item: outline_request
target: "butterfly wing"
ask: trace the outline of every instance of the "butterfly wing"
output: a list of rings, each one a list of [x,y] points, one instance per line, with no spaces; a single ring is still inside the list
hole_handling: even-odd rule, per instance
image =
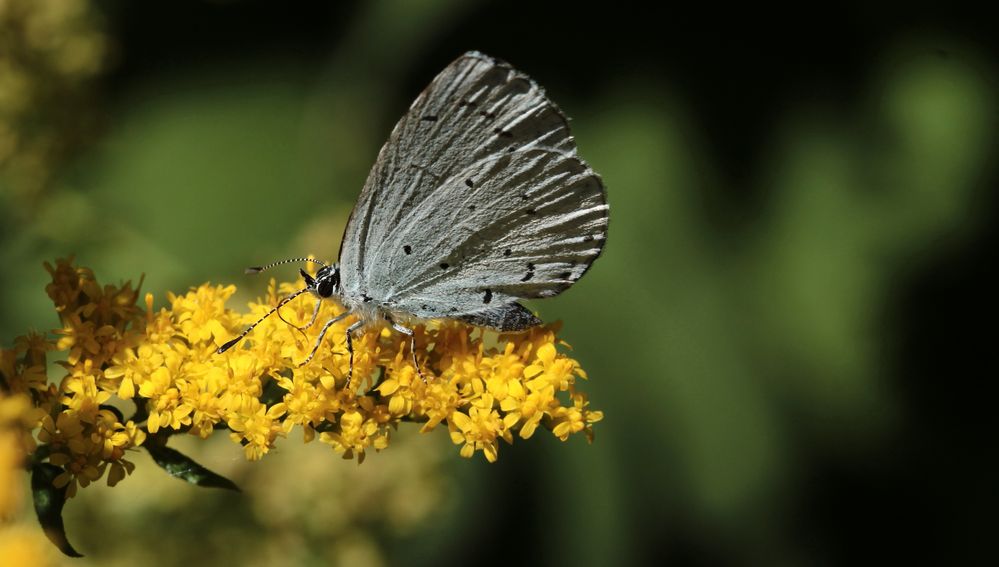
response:
[[[607,210],[601,178],[579,158],[564,115],[529,78],[503,62],[470,51],[445,68],[417,98],[381,150],[348,223],[340,253],[340,264],[346,298],[372,297],[387,308],[425,318],[451,317],[502,330],[522,329],[540,322],[515,299],[555,296],[579,278],[599,254],[606,238]]]

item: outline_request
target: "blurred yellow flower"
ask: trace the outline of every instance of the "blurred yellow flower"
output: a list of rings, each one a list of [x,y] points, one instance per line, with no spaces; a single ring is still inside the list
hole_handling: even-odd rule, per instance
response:
[[[0,530],[0,556],[5,566],[30,567],[38,567],[53,566],[57,564],[52,556],[51,546],[39,531],[28,529],[22,525],[8,529]]]
[[[0,522],[10,519],[19,508],[22,476],[24,472],[24,461],[33,444],[25,443],[25,432],[30,429],[31,399],[25,394],[6,395],[0,388]]]

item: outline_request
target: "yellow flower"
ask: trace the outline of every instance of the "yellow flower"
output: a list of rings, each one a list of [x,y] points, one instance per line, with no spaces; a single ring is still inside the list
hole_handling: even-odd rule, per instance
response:
[[[315,428],[332,415],[339,409],[340,403],[335,392],[323,384],[310,381],[300,374],[296,374],[293,378],[279,377],[277,384],[289,393],[283,395],[283,402],[274,406],[284,410],[286,417],[283,423],[283,428],[286,434],[296,425],[302,426],[305,442],[311,441],[315,435]]]
[[[585,395],[581,393],[576,393],[572,395],[573,401],[573,407],[559,407],[552,413],[555,423],[553,434],[565,441],[570,434],[584,431],[588,440],[592,442],[593,438],[592,424],[603,420],[603,412],[588,410],[588,402]]]
[[[202,284],[183,294],[167,294],[168,306],[155,312],[153,296],[146,293],[142,309],[136,305],[140,293],[129,284],[100,287],[90,270],[73,266],[70,260],[60,260],[48,268],[54,281],[46,288],[63,323],[56,341],[37,334],[17,339],[14,348],[0,351],[0,373],[12,392],[31,392],[36,414],[28,428],[40,426],[37,435],[49,463],[63,468],[55,482],[70,494],[108,473],[107,483],[114,486],[135,468],[125,457],[151,435],[192,434],[204,439],[227,427],[231,440],[241,444],[248,460],[260,459],[298,426],[307,442],[317,437],[345,458],[363,459],[368,451],[388,448],[392,429],[404,422],[419,423],[421,432],[431,432],[443,421],[462,456],[470,457],[480,450],[490,463],[498,458],[499,440],[527,439],[544,428],[563,441],[577,432],[592,440],[593,425],[603,417],[577,389],[576,379],[586,377],[576,361],[559,350],[558,323],[500,336],[453,321],[433,321],[415,326],[416,353],[411,353],[409,340],[383,325],[356,336],[352,388],[344,388],[349,365],[343,336],[353,317],[331,327],[310,364],[298,366],[311,352],[323,322],[342,312],[342,307],[331,301],[321,302],[316,323],[300,331],[311,319],[315,303],[302,298],[283,306],[279,317],[265,318],[239,346],[219,355],[215,350],[277,304],[282,297],[302,287],[304,282],[270,282],[266,296],[240,315],[226,306],[235,286]],[[58,389],[46,383],[45,358],[49,349],[66,353],[66,372]],[[135,418],[126,420],[112,406],[115,399],[135,403]]]
[[[146,312],[145,335],[145,345],[159,345],[169,343],[175,336],[181,333],[174,325],[174,318],[172,313],[166,309],[161,309],[158,313],[154,313],[153,308],[154,298],[152,294],[148,293],[145,296]]]
[[[532,380],[543,380],[549,383],[556,389],[560,391],[567,391],[578,364],[573,360],[558,356],[554,344],[548,342],[541,345],[537,350],[535,363],[525,368],[525,375]]]
[[[320,440],[330,445],[345,458],[351,458],[357,454],[359,461],[363,461],[366,448],[383,449],[388,445],[388,432],[380,426],[377,419],[366,419],[361,407],[343,412],[338,421],[338,428],[335,432],[321,433]]]
[[[125,282],[120,288],[112,285],[105,285],[101,294],[93,298],[93,303],[88,306],[88,317],[112,326],[121,331],[127,323],[131,323],[142,315],[142,311],[136,304],[139,289],[133,290],[130,282]],[[141,277],[137,287],[141,287],[143,279]]]
[[[98,377],[89,359],[74,368],[72,373],[64,379],[61,389],[64,393],[62,400],[63,405],[74,412],[77,417],[92,424],[96,418],[100,405],[108,401],[111,396],[110,392],[99,390],[97,383]]]
[[[238,442],[245,442],[245,452],[248,459],[253,460],[258,460],[269,451],[277,435],[284,433],[280,426],[274,422],[283,414],[283,408],[276,406],[270,409],[258,401],[242,412],[229,417],[228,425],[232,432],[231,437]]]
[[[73,257],[66,259],[59,259],[54,267],[47,262],[43,263],[45,268],[50,274],[53,281],[46,286],[46,292],[53,301],[57,312],[62,313],[75,307],[83,288],[93,286],[94,278],[92,271],[86,268],[72,266]]]
[[[147,409],[149,414],[147,427],[150,433],[155,433],[162,427],[179,428],[190,423],[189,415],[193,409],[189,406],[180,406],[180,391],[178,387],[187,384],[181,379],[176,379],[166,367],[159,367],[139,386],[139,395],[148,400]]]
[[[223,402],[219,396],[224,383],[225,372],[222,368],[212,367],[207,372],[215,377],[206,375],[200,379],[179,384],[181,401],[178,408],[182,413],[191,415],[191,432],[203,438],[209,437],[213,431],[215,424],[219,422],[223,414],[224,408]]]
[[[168,299],[172,305],[172,310],[174,314],[174,323],[191,344],[210,342],[213,337],[221,342],[228,334],[226,326],[231,325],[233,317],[227,313],[224,307],[224,303],[237,289],[232,285],[211,287],[207,285],[203,285],[182,296],[168,294]]]
[[[84,321],[77,310],[64,315],[66,326],[55,332],[63,336],[56,344],[57,350],[69,350],[68,359],[69,364],[76,365],[87,353],[92,357],[101,352],[101,345],[98,339],[98,330],[95,323],[91,321]],[[107,329],[102,330],[106,337]]]
[[[499,412],[493,408],[493,397],[489,394],[485,394],[472,403],[468,414],[456,411],[451,416],[449,420],[449,429],[452,441],[456,444],[464,444],[461,450],[461,455],[466,458],[472,456],[475,450],[482,450],[488,462],[495,462],[498,455],[497,439],[502,438],[508,442],[512,442],[511,434],[500,417]]]
[[[505,412],[504,423],[508,428],[512,428],[519,424],[520,428],[519,436],[525,439],[531,437],[547,411],[558,405],[556,400],[554,387],[550,384],[538,379],[528,381],[526,391],[523,384],[519,382],[514,382],[509,385],[508,396],[504,398],[500,404],[500,408]]]
[[[156,370],[164,366],[164,357],[157,348],[149,344],[143,344],[136,351],[128,349],[113,357],[112,365],[105,369],[104,376],[112,386],[117,379],[117,395],[122,399],[132,399],[136,393],[137,383],[144,383],[148,377]]]
[[[125,424],[120,423],[114,413],[107,410],[102,410],[99,415],[99,420],[96,424],[91,436],[92,443],[99,448],[101,458],[109,461],[122,459],[126,449],[140,445],[145,439],[145,433],[136,427],[134,423],[129,421]]]
[[[45,352],[51,349],[52,345],[39,335],[32,333],[26,336],[18,337],[15,341],[15,347],[11,349],[0,349],[0,381],[10,393],[27,393],[31,391],[41,393],[47,391],[47,382]]]
[[[15,338],[15,347],[18,352],[24,352],[25,366],[36,366],[44,367],[46,360],[46,353],[55,347],[44,335],[34,332],[30,332],[26,335]]]

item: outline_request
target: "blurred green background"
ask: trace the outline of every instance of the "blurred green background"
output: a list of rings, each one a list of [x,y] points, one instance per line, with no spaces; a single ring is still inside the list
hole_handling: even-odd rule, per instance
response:
[[[404,436],[359,467],[294,434],[261,462],[248,465],[228,438],[178,443],[194,457],[243,486],[241,495],[196,489],[166,477],[141,453],[136,474],[114,489],[92,486],[67,505],[67,531],[86,558],[71,565],[397,565],[533,564],[800,565],[928,563],[995,564],[995,413],[984,391],[996,375],[988,335],[978,329],[995,314],[992,248],[997,110],[996,44],[989,18],[897,4],[852,11],[831,6],[793,22],[787,13],[685,6],[654,13],[647,4],[516,3],[496,1],[331,2],[2,0],[0,15],[0,340],[57,326],[41,262],[73,254],[107,283],[146,276],[144,288],[158,296],[209,280],[239,285],[238,307],[264,291],[266,281],[242,276],[243,266],[306,253],[333,259],[350,208],[387,132],[433,75],[461,52],[474,48],[509,61],[542,84],[573,121],[581,154],[605,179],[612,213],[608,247],[588,275],[563,296],[532,304],[546,320],[564,320],[563,336],[588,372],[592,405],[606,413],[593,446],[538,437],[501,448],[499,463],[460,459],[444,433]]]

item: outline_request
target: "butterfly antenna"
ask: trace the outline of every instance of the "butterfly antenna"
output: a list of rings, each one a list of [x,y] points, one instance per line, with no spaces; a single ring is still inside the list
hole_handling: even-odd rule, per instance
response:
[[[321,266],[326,267],[328,265],[321,261],[311,258],[306,258],[295,258],[278,261],[262,266],[249,267],[245,269],[245,274],[255,274],[279,265],[295,262],[309,262],[321,265]]]
[[[223,353],[235,345],[240,341],[262,321],[279,310],[279,309],[290,301],[308,290],[310,288],[303,288],[282,299],[278,304],[267,313],[247,328],[238,336],[222,345],[217,349],[216,353],[219,354]]]

